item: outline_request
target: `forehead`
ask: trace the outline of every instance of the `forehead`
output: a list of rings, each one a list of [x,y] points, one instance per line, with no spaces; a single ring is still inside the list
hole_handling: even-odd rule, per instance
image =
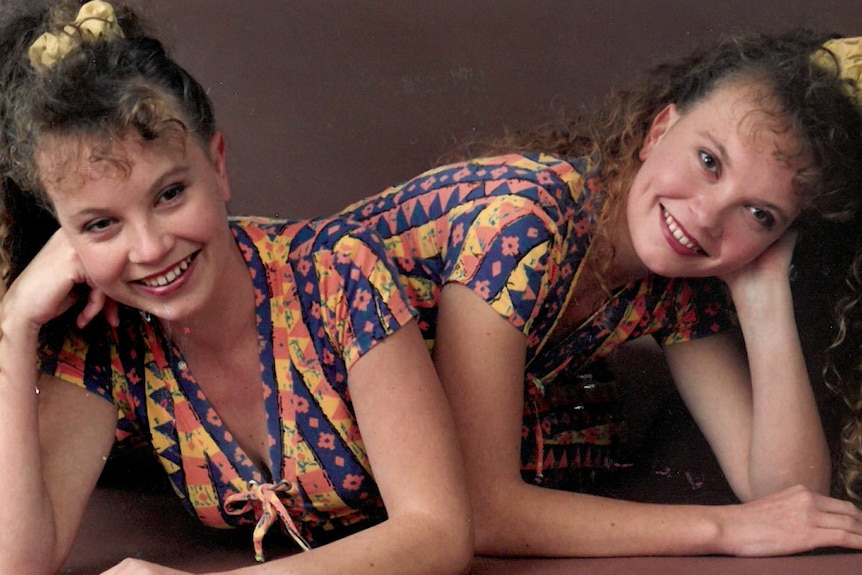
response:
[[[40,183],[51,200],[79,190],[90,181],[107,179],[122,180],[128,179],[136,165],[151,162],[156,156],[181,161],[186,155],[185,138],[172,137],[146,141],[136,134],[124,137],[98,136],[53,136],[45,138],[38,144],[35,159]]]
[[[772,153],[776,159],[799,170],[808,162],[799,139],[786,115],[782,111],[780,105],[770,90],[765,85],[743,80],[736,80],[718,86],[705,98],[686,111],[685,116],[690,116],[691,121],[700,125],[702,129],[719,134],[731,134],[741,137],[746,144]]]

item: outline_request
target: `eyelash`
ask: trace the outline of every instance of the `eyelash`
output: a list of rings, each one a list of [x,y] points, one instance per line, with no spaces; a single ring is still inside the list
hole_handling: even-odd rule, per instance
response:
[[[775,218],[769,211],[753,206],[747,206],[747,208],[758,223],[768,230],[771,230],[775,224]],[[757,216],[762,213],[762,217]]]
[[[719,164],[715,157],[710,153],[704,150],[699,150],[698,152],[700,161],[704,168],[712,173],[717,174],[719,169]]]
[[[112,220],[105,218],[89,222],[83,226],[82,230],[86,233],[97,233],[104,232],[112,221]]]
[[[168,202],[174,201],[184,192],[186,188],[185,184],[174,184],[165,189],[163,192],[161,192],[157,198],[157,204],[163,201]],[[173,192],[174,196],[169,198],[165,197]]]
[[[186,189],[185,184],[174,184],[162,191],[156,198],[156,204],[165,203],[170,203],[176,201],[183,193]],[[113,220],[109,218],[103,218],[89,222],[82,227],[83,232],[94,234],[102,233],[109,227]]]

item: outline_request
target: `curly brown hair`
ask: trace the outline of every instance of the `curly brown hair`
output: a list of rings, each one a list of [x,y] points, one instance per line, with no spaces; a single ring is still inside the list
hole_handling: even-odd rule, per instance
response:
[[[846,81],[840,78],[840,65],[821,45],[835,36],[797,28],[780,35],[750,34],[722,37],[716,44],[703,46],[688,55],[659,65],[648,71],[634,87],[614,93],[599,113],[572,119],[564,118],[531,131],[512,131],[493,143],[484,153],[496,153],[516,151],[548,152],[566,156],[593,155],[601,160],[600,167],[605,184],[605,206],[596,235],[599,239],[612,227],[604,224],[620,218],[631,181],[640,166],[639,153],[654,118],[666,106],[674,103],[682,114],[709,96],[716,88],[737,82],[756,86],[764,111],[777,120],[771,128],[795,134],[799,146],[794,155],[811,158],[809,165],[795,175],[794,185],[803,202],[803,213],[796,223],[798,228],[815,219],[843,222],[851,220],[862,204],[862,194],[858,193],[862,177],[862,113],[846,93]],[[812,60],[812,54],[823,50],[836,66],[820,66]],[[598,261],[609,263],[613,254],[601,253]]]
[[[0,167],[3,186],[3,218],[0,224],[0,272],[7,285],[20,273],[57,227],[44,192],[35,158],[39,144],[56,137],[93,144],[99,158],[111,160],[112,141],[133,135],[147,142],[178,133],[191,133],[207,145],[216,130],[212,104],[204,88],[170,57],[162,43],[148,34],[139,17],[130,8],[113,4],[123,37],[84,42],[79,29],[73,22],[83,1],[65,0],[52,5],[34,6],[32,1],[5,7],[0,24],[0,82],[5,88],[0,94]],[[80,36],[77,47],[47,70],[37,71],[29,60],[28,49],[43,32],[62,33]]]
[[[548,152],[568,156],[593,155],[600,159],[600,169],[605,182],[605,206],[596,235],[596,243],[608,245],[609,223],[621,217],[628,188],[640,165],[638,154],[654,118],[666,105],[674,103],[682,113],[721,87],[737,81],[759,86],[760,104],[775,121],[768,127],[788,130],[797,137],[799,157],[810,158],[808,165],[796,174],[794,185],[803,202],[803,213],[793,225],[801,230],[794,259],[796,273],[818,289],[826,288],[838,295],[842,280],[847,294],[836,306],[837,335],[828,353],[823,373],[826,383],[843,398],[851,413],[842,435],[839,462],[839,489],[857,503],[862,503],[862,363],[859,359],[862,348],[862,221],[862,112],[847,92],[859,95],[859,87],[841,78],[840,61],[821,46],[833,36],[799,28],[777,36],[755,34],[723,37],[716,45],[706,46],[687,56],[652,68],[633,89],[615,93],[598,114],[573,120],[562,119],[533,131],[513,131],[492,144],[484,153],[499,153],[515,151]],[[594,270],[601,284],[613,254],[609,248],[597,251]],[[811,58],[815,53],[826,58]]]

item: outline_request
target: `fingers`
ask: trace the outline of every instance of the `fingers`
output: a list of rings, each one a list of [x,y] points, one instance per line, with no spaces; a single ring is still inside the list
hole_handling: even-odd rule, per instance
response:
[[[103,312],[109,323],[112,327],[116,328],[120,326],[119,311],[119,306],[116,301],[110,298],[107,298],[103,307]]]
[[[107,297],[102,291],[96,288],[89,289],[87,299],[87,303],[77,317],[77,325],[80,329],[84,327],[97,316],[99,312],[106,308],[107,302],[111,301]],[[114,304],[114,309],[113,314],[116,314],[116,305]],[[112,318],[108,317],[108,321],[111,322]],[[106,317],[108,314],[106,311]],[[116,324],[110,324],[116,326]]]

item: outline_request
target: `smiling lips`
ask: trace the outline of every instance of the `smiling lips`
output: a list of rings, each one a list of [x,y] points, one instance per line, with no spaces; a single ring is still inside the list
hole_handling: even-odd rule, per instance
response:
[[[679,223],[662,207],[662,214],[668,229],[675,240],[683,247],[695,254],[702,255],[706,255],[706,252],[700,247],[698,243],[687,235]]]
[[[172,283],[183,274],[184,271],[187,270],[194,258],[195,254],[193,254],[180,261],[176,266],[165,273],[157,276],[153,276],[139,280],[145,286],[154,288],[163,287]]]

